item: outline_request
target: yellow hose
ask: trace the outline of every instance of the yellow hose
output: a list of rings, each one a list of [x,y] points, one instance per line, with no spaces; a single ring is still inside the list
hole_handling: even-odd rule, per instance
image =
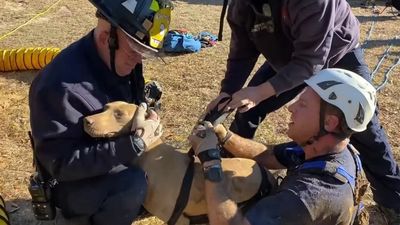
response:
[[[41,69],[51,62],[54,58],[61,50],[58,48],[43,48],[37,47],[39,48],[25,48],[6,50],[0,50],[0,72],[18,71],[31,70],[37,70]]]
[[[18,71],[33,70],[40,70],[52,61],[55,57],[61,50],[58,48],[44,48],[38,47],[36,48],[23,48],[7,50],[0,50],[0,72]],[[145,83],[151,82],[153,80],[145,79]]]
[[[4,199],[0,196],[0,225],[9,225],[9,218],[7,213],[5,209],[5,203]]]

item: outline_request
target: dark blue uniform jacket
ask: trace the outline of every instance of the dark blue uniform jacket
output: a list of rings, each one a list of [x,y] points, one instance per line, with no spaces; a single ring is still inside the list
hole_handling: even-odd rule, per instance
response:
[[[83,118],[88,115],[100,112],[106,103],[119,100],[129,102],[139,103],[143,97],[139,93],[143,93],[143,90],[137,90],[136,87],[143,87],[143,79],[131,79],[131,76],[143,76],[135,69],[130,76],[121,77],[110,71],[97,52],[92,31],[87,35],[65,49],[45,68],[39,74],[34,80],[30,88],[29,99],[31,128],[35,144],[36,154],[40,163],[51,176],[59,181],[72,181],[107,174],[120,165],[128,163],[137,156],[137,152],[143,149],[143,141],[130,135],[112,139],[95,139],[88,136],[83,129]]]

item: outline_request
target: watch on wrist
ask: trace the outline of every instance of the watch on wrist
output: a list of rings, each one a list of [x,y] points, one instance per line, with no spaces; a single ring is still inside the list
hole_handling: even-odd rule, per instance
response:
[[[133,149],[137,155],[138,156],[140,156],[145,150],[147,148],[145,143],[143,139],[136,135],[130,135],[129,137],[133,147]]]
[[[216,148],[214,149],[210,149],[203,151],[198,154],[198,157],[203,165],[204,162],[206,162],[214,160],[221,160],[220,150]]]
[[[213,165],[208,167],[203,168],[204,176],[205,179],[211,182],[217,183],[222,181],[223,175],[222,168],[220,163],[217,163]]]

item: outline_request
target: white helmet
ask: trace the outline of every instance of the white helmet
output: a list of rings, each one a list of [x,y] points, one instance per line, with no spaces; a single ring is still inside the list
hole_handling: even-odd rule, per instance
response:
[[[369,82],[357,74],[347,70],[334,68],[336,69],[326,69],[322,70],[304,82],[309,86],[325,101],[339,108],[343,112],[348,127],[352,130],[356,132],[364,131],[374,114],[376,106],[376,90]]]

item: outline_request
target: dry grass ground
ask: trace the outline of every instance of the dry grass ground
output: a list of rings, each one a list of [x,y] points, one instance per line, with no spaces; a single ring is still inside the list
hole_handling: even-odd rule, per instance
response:
[[[145,61],[146,77],[160,81],[164,88],[162,119],[166,129],[164,139],[177,146],[187,148],[186,136],[208,101],[216,95],[225,70],[225,64],[228,51],[230,30],[226,24],[224,33],[225,39],[215,47],[204,49],[199,53],[165,58],[166,66],[159,60]],[[11,223],[21,225],[36,224],[29,209],[29,195],[27,189],[28,177],[32,170],[31,150],[27,135],[29,128],[28,88],[37,71],[13,72],[0,74],[0,192],[5,198],[10,206],[12,202],[21,208],[11,215]],[[26,47],[58,47],[63,48],[89,31],[95,24],[93,8],[87,0],[67,1],[63,0],[47,13],[0,42],[0,49],[6,49]],[[371,9],[361,9],[358,1],[350,1],[356,14],[362,24],[362,41],[364,40],[373,20],[377,21],[366,49],[366,58],[370,68],[374,68],[387,45],[394,44],[389,58],[383,64],[377,78],[378,83],[384,73],[400,55],[400,42],[391,42],[392,38],[399,34],[399,17],[394,17],[387,11],[374,19]],[[222,1],[200,0],[189,0],[185,1],[176,1],[172,28],[185,28],[195,34],[206,29],[217,34],[219,15]],[[381,120],[391,141],[396,159],[400,161],[399,105],[398,98],[400,94],[399,66],[393,72],[389,83],[379,96],[381,112]],[[20,25],[54,2],[50,0],[0,0],[0,36]],[[259,131],[256,138],[264,142],[275,143],[286,139],[284,137],[288,116],[286,108],[270,116]],[[370,224],[379,225],[386,224],[374,205],[369,193],[367,204],[369,210],[373,213]],[[153,217],[137,222],[137,224],[162,224]]]

